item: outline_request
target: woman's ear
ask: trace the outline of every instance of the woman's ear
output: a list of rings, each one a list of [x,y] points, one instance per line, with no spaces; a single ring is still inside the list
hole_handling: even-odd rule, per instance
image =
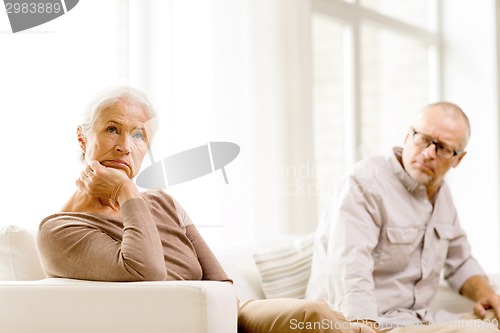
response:
[[[86,139],[85,134],[84,134],[82,129],[81,126],[78,126],[77,129],[77,133],[78,141],[79,145],[82,150],[83,154],[85,154],[86,150]]]

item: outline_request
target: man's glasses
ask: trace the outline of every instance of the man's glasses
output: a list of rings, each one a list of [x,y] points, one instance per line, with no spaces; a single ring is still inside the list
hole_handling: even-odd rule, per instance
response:
[[[413,141],[417,146],[424,148],[428,148],[431,144],[434,144],[435,148],[436,155],[443,158],[448,159],[458,155],[463,152],[463,150],[459,151],[455,151],[455,150],[441,143],[434,140],[430,137],[417,131],[413,128],[411,128]]]

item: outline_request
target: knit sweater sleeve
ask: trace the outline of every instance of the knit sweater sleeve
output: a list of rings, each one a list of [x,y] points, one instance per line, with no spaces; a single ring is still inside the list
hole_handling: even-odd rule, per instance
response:
[[[123,221],[123,227],[122,238],[107,232],[106,228],[100,226],[98,217],[93,223],[89,223],[90,216],[60,214],[46,219],[41,223],[37,235],[37,244],[40,254],[43,268],[49,276],[102,281],[144,281],[165,280],[167,276],[159,234],[145,201],[140,198],[133,198],[124,203],[121,208],[121,214]]]

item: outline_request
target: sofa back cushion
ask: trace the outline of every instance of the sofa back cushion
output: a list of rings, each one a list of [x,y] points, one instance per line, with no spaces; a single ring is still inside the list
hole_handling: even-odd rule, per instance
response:
[[[237,292],[238,299],[243,302],[244,301],[252,299],[262,299],[264,296],[261,285],[261,281],[259,273],[252,256],[252,253],[256,251],[256,246],[253,244],[242,244],[237,246],[220,246],[213,249],[216,256],[229,278],[232,279]]]
[[[44,279],[45,275],[42,269],[35,241],[35,232],[21,227],[11,225],[0,228],[0,280],[37,280]]]
[[[312,233],[300,237],[292,241],[284,242],[261,250],[253,255],[257,267],[262,281],[262,289],[266,298],[304,298],[307,285],[310,277],[314,238],[314,234]]]
[[[216,256],[228,275],[233,280],[240,301],[245,301],[251,299],[258,299],[284,297],[303,298],[310,274],[314,237],[312,233],[304,236],[289,234],[279,235],[258,241],[249,242],[237,245],[217,246],[213,249]]]

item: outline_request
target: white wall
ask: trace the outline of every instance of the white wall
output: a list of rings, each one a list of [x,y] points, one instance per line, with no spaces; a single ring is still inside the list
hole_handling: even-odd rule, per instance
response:
[[[8,18],[0,4],[0,16],[0,112],[3,131],[0,143],[0,206],[2,214],[0,226],[15,224],[35,229],[43,217],[59,210],[76,188],[75,183],[81,169],[79,149],[76,138],[76,128],[79,123],[84,107],[92,94],[109,85],[114,84],[117,70],[116,61],[115,29],[116,23],[114,1],[85,0],[79,2],[75,8],[59,18],[24,32],[11,33]]]
[[[166,151],[159,158],[214,140],[226,140],[238,143],[242,149],[241,155],[227,169],[230,185],[223,184],[221,174],[213,174],[173,190],[198,224],[225,224],[224,230],[213,229],[215,239],[230,241],[285,232],[307,232],[316,222],[307,212],[315,211],[303,197],[274,192],[287,184],[288,179],[273,176],[274,171],[305,164],[299,157],[307,155],[307,145],[296,133],[311,125],[304,121],[310,96],[305,87],[310,80],[300,64],[308,64],[307,39],[299,27],[303,27],[307,6],[286,0],[216,0],[205,2],[206,8],[188,21],[161,25],[163,34],[156,30],[151,40],[143,40],[140,35],[116,42],[116,18],[113,2],[102,3],[97,0],[85,0],[63,17],[25,34],[10,34],[6,15],[0,15],[0,57],[1,89],[0,108],[5,126],[0,144],[1,152],[0,174],[3,178],[0,199],[2,212],[7,216],[0,225],[15,223],[35,228],[42,217],[59,209],[72,191],[80,168],[74,131],[85,103],[96,90],[119,81],[127,81],[148,91],[159,105],[163,119],[161,126],[167,129]],[[466,157],[458,168],[450,173],[449,179],[463,226],[469,236],[475,254],[488,272],[500,272],[499,164],[496,8],[494,0],[443,0],[445,44],[443,98],[460,104],[471,118],[472,136]],[[156,0],[165,11],[184,12],[190,18],[190,7],[181,1],[170,7]],[[159,41],[169,44],[176,37],[179,44],[172,50],[159,47]],[[125,58],[114,43],[122,43],[132,52]],[[157,48],[148,63],[142,51],[153,46]],[[193,27],[188,39],[179,39],[179,31]],[[152,5],[145,14],[146,22],[157,9]],[[205,42],[201,51],[195,47],[199,39]],[[119,70],[124,66],[129,66],[128,77]],[[294,115],[288,123],[282,120],[288,114]],[[217,196],[216,207],[212,204],[214,192]],[[215,62],[221,70],[212,70]],[[175,74],[177,81],[167,80]],[[163,59],[165,66],[157,66]]]
[[[444,21],[443,30],[445,39],[443,65],[444,65],[443,98],[459,104],[471,119],[472,135],[467,149],[468,153],[456,170],[450,172],[449,180],[462,225],[468,236],[475,256],[486,271],[498,273],[500,268],[499,163],[499,139],[497,57],[497,22],[495,0],[444,0],[442,11]]]

